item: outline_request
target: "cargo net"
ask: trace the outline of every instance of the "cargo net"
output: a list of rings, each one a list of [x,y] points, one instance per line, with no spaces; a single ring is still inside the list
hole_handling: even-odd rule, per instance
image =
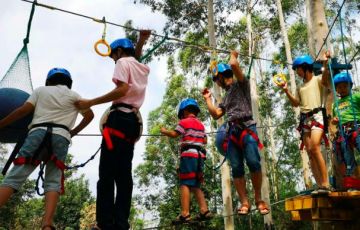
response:
[[[31,78],[29,60],[27,45],[25,44],[5,75],[0,82],[0,88],[14,88],[22,90],[30,94],[32,93],[33,89]]]

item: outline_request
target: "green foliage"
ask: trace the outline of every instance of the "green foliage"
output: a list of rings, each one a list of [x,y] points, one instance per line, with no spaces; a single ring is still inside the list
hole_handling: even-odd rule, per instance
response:
[[[57,228],[62,229],[66,227],[69,227],[74,229],[78,229],[80,224],[81,212],[85,204],[93,201],[88,185],[88,181],[84,179],[84,175],[82,175],[78,178],[68,178],[65,182],[65,194],[61,196],[55,216],[54,220],[56,224]]]

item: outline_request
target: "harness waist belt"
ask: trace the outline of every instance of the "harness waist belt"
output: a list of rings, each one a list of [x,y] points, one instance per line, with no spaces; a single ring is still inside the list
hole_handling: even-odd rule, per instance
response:
[[[307,113],[301,113],[301,115],[308,117],[310,117],[319,112],[323,110],[321,109],[325,109],[323,107],[319,107],[317,108],[316,108],[311,111]]]
[[[68,127],[64,125],[60,124],[57,124],[48,122],[44,122],[44,123],[33,124],[30,128],[30,129],[38,127],[44,127],[59,128],[66,129],[64,130],[70,131]]]
[[[131,105],[123,103],[116,103],[118,104],[114,104],[110,107],[111,111],[113,109],[122,108],[120,107],[126,108],[131,110],[135,108],[136,107],[134,107]]]
[[[248,121],[253,120],[253,117],[251,116],[246,116],[248,117],[238,118],[240,119],[235,119],[229,122],[231,122],[237,124],[241,124]]]

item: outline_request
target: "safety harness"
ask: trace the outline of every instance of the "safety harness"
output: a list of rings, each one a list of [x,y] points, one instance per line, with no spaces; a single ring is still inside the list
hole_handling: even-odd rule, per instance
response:
[[[260,150],[263,148],[263,144],[261,143],[259,138],[257,134],[247,126],[244,124],[246,121],[253,120],[253,118],[251,117],[246,117],[242,119],[237,119],[233,121],[229,122],[231,132],[228,136],[229,139],[241,149],[244,149],[244,139],[246,135],[250,135],[257,143],[258,147]],[[223,147],[226,147],[226,151],[228,146],[228,140],[226,144],[224,141]],[[233,127],[237,130],[232,130],[231,126],[232,127]]]
[[[196,172],[184,173],[179,173],[179,178],[183,180],[188,179],[195,179],[201,183],[203,183],[204,179],[203,173],[202,170],[202,160],[206,160],[206,151],[202,146],[191,144],[187,144],[180,147],[181,154],[180,157],[197,158],[197,170]],[[190,151],[188,151],[192,149],[196,149],[197,153]]]
[[[110,113],[117,110],[122,111],[122,107],[123,108],[130,110],[136,114],[138,119],[138,123],[140,124],[140,132],[142,132],[142,121],[140,113],[137,109],[130,105],[122,103],[118,103],[120,104],[115,104],[111,106],[109,111],[108,112],[108,113],[104,119],[104,123],[102,124],[101,124],[103,129],[102,132],[103,137],[105,141],[105,143],[107,147],[110,151],[114,149],[114,143],[113,145],[112,137],[116,137],[117,138],[122,139],[130,143],[134,143],[138,140],[140,136],[135,138],[131,138],[127,137],[126,136],[123,132],[117,129],[108,126],[107,123],[107,118]]]
[[[303,135],[304,137],[304,129],[309,129],[310,131],[313,126],[323,129],[324,130],[322,138],[323,139],[326,146],[329,146],[329,141],[326,135],[328,131],[328,121],[326,113],[326,109],[322,107],[318,107],[320,108],[316,108],[311,111],[307,113],[301,113],[300,116],[300,121],[299,125],[297,129],[300,133],[301,144],[300,145],[300,150],[303,150],[304,148]],[[316,121],[313,116],[319,112],[321,111],[322,113],[324,124],[322,124]],[[305,120],[309,118],[313,119],[312,120],[310,125],[305,125]]]
[[[3,169],[2,174],[5,175],[9,167],[8,167],[12,162],[15,165],[19,165],[30,164],[36,166],[40,165],[40,169],[38,177],[36,181],[36,186],[35,188],[39,196],[45,193],[41,193],[39,186],[40,180],[44,181],[44,175],[43,177],[45,165],[50,161],[54,162],[56,167],[61,170],[62,174],[61,179],[61,190],[60,194],[64,194],[64,172],[65,166],[64,162],[60,160],[56,157],[52,148],[52,134],[53,128],[61,128],[69,131],[68,127],[60,124],[48,123],[38,123],[40,124],[35,124],[31,126],[30,130],[34,128],[41,127],[46,127],[46,133],[42,141],[37,149],[33,154],[32,157],[16,157],[20,149],[24,142],[24,139],[18,142],[5,165],[9,165]]]
[[[360,130],[359,126],[356,128],[355,122],[351,121],[352,122],[347,122],[343,124],[342,125],[343,137],[341,134],[340,136],[341,131],[338,131],[337,136],[335,140],[335,147],[334,145],[335,152],[338,158],[344,160],[344,158],[343,154],[345,154],[344,150],[342,148],[343,144],[348,145],[350,149],[354,149],[356,146],[356,139]],[[356,123],[359,124],[359,122]]]

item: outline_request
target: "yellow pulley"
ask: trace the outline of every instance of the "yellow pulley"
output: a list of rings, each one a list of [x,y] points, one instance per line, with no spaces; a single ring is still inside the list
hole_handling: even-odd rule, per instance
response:
[[[280,86],[280,87],[285,85],[287,82],[287,80],[285,74],[281,73],[277,73],[279,74],[274,75],[272,79],[274,83],[278,86]]]
[[[212,76],[217,76],[218,73],[217,62],[216,60],[211,60],[209,69],[210,69],[211,74],[212,72]]]
[[[105,39],[106,35],[106,21],[104,16],[103,18],[100,22],[104,23],[104,27],[103,31],[102,38],[99,40],[94,44],[94,48],[97,54],[101,56],[106,57],[110,55],[111,54],[111,50],[110,46],[106,41]],[[103,45],[106,46],[107,50],[107,52],[103,53],[100,52],[98,48],[99,45]]]

